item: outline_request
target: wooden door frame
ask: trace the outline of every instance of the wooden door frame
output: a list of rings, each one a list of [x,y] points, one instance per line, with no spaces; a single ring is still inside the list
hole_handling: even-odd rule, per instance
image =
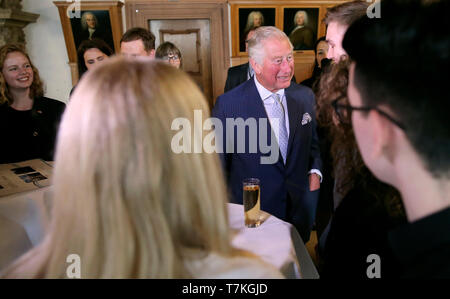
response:
[[[129,0],[125,2],[126,24],[126,28],[139,27],[148,28],[149,20],[186,19],[209,19],[210,23],[210,41],[212,88],[213,98],[209,105],[212,106],[216,98],[222,94],[230,61],[230,55],[228,31],[228,5],[226,0],[200,0],[194,1],[180,0],[176,2],[171,1],[151,0]]]

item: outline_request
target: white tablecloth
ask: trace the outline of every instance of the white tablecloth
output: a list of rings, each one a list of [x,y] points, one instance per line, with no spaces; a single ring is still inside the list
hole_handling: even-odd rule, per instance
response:
[[[45,188],[4,197],[0,197],[0,270],[6,266],[15,259],[39,243],[44,237],[46,228],[49,222],[51,199],[51,187],[45,187]]]
[[[274,265],[288,278],[319,278],[317,271],[307,251],[301,238],[296,230],[292,225],[264,212],[262,214],[264,222],[258,228],[245,228],[244,223],[244,213],[242,205],[228,203],[230,226],[237,231],[233,239],[233,245],[238,248],[245,249],[258,255],[265,261]],[[37,245],[44,237],[46,228],[49,223],[52,190],[50,186],[34,191],[0,198],[0,241],[0,269],[8,263],[25,252],[33,246]]]
[[[318,279],[319,275],[311,258],[300,236],[295,228],[290,224],[281,220],[276,217],[264,212],[262,214],[263,223],[259,227],[253,228],[247,228],[244,224],[244,209],[242,205],[229,203],[228,205],[230,226],[239,231],[233,239],[233,245],[238,248],[244,249],[253,252],[269,263],[275,266],[288,278],[299,278]]]

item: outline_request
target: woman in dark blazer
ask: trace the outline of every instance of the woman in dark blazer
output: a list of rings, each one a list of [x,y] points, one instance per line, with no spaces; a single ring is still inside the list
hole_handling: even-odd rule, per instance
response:
[[[18,45],[8,44],[0,48],[0,138],[2,142],[0,149],[0,163],[10,163],[39,158],[46,160],[53,160],[54,147],[59,123],[65,107],[64,103],[43,96],[43,84],[39,77],[39,73],[32,63],[25,51]]]

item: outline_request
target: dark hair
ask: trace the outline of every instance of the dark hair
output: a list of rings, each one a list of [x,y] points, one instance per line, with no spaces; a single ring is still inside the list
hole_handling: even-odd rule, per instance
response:
[[[135,27],[126,31],[124,35],[122,37],[120,41],[120,43],[124,42],[128,42],[138,40],[142,40],[143,44],[144,44],[144,48],[147,52],[155,49],[155,36],[148,30],[144,28],[136,27]]]
[[[327,37],[323,36],[318,39],[317,40],[314,45],[314,50],[316,56],[317,54],[317,47],[319,44],[319,43],[323,41],[326,42],[326,38]],[[317,64],[317,61],[316,62]]]
[[[373,204],[376,206],[384,207],[390,216],[395,217],[404,217],[404,211],[400,195],[397,190],[390,186],[381,182],[374,177],[365,165],[358,149],[352,126],[349,119],[343,123],[334,124],[333,118],[337,120],[337,117],[331,104],[333,100],[339,97],[344,97],[344,103],[348,104],[348,99],[346,98],[348,82],[349,66],[350,62],[346,58],[335,65],[331,65],[325,70],[320,79],[318,88],[316,109],[318,124],[324,128],[326,137],[331,143],[331,152],[333,168],[333,176],[335,179],[335,190],[341,197],[345,197],[353,188],[360,188],[377,201]]]
[[[397,121],[404,125],[407,138],[424,161],[427,169],[437,177],[450,171],[450,118],[447,113],[450,109],[450,89],[448,89],[450,64],[450,20],[447,15],[450,10],[450,1],[432,2],[423,5],[419,0],[404,1],[381,1],[382,18],[362,18],[350,26],[343,40],[343,47],[355,63],[354,84],[359,91],[364,105],[374,107],[382,105],[388,106]]]
[[[332,22],[336,22],[340,24],[348,26],[358,19],[365,15],[369,4],[365,1],[361,1],[357,1],[347,2],[333,7],[328,9],[325,17],[323,21],[327,26]]]
[[[180,69],[182,66],[182,56],[180,51],[173,43],[169,42],[165,42],[160,44],[155,53],[155,58],[157,58],[161,59],[164,57],[169,55],[169,54],[178,56],[180,60]]]
[[[10,105],[13,103],[13,99],[11,95],[7,84],[2,73],[3,66],[7,56],[9,53],[18,52],[24,55],[28,60],[32,68],[33,72],[33,81],[30,87],[30,91],[29,96],[33,99],[37,97],[42,97],[44,93],[43,88],[43,83],[40,78],[38,69],[34,66],[31,60],[25,50],[24,46],[16,44],[6,44],[0,48],[0,105],[6,103]]]
[[[88,40],[84,40],[80,45],[77,51],[78,65],[79,79],[87,70],[87,68],[85,64],[84,58],[84,54],[87,50],[92,49],[94,48],[99,50],[105,54],[105,55],[110,56],[114,53],[108,44],[102,40],[97,38],[93,38],[95,39]]]

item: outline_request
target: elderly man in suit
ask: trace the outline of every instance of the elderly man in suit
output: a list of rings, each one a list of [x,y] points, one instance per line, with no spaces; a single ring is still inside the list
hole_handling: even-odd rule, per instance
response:
[[[254,71],[252,67],[249,62],[231,67],[228,70],[226,82],[224,92],[227,92],[248,80],[254,76]],[[246,52],[248,52],[248,43],[254,34],[257,27],[251,27],[246,34],[245,44],[246,48]],[[295,76],[293,76],[292,79],[293,82],[296,82]]]
[[[294,71],[293,47],[285,33],[274,27],[258,27],[249,42],[249,51],[250,63],[255,73],[254,77],[218,98],[213,109],[213,116],[221,120],[223,125],[222,158],[233,202],[242,203],[242,180],[251,177],[260,179],[261,185],[261,209],[293,224],[299,231],[304,241],[308,240],[314,217],[317,202],[311,194],[320,188],[321,172],[321,162],[316,127],[314,107],[314,95],[310,88],[291,82]],[[239,128],[230,126],[230,120],[244,120],[248,126],[245,130],[245,151],[239,151],[239,143],[243,141],[239,136]],[[267,135],[269,144],[276,143],[276,160],[269,163],[263,159],[272,154],[261,146]],[[252,151],[256,139],[261,148]],[[258,126],[251,126],[252,121],[258,122]]]

